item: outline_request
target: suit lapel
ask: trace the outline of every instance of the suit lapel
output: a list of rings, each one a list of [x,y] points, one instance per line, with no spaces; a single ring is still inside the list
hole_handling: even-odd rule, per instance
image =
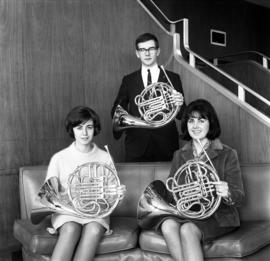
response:
[[[137,93],[141,93],[144,89],[144,86],[142,77],[141,73],[141,69],[140,69],[136,72],[134,84],[136,85]]]
[[[164,73],[162,69],[160,69],[159,77],[158,78],[158,82],[162,82],[167,83],[168,82]]]

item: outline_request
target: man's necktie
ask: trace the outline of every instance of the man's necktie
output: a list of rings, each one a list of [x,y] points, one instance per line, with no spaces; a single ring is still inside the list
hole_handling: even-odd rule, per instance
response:
[[[152,81],[150,69],[148,69],[147,82],[147,86],[153,83],[152,82]]]

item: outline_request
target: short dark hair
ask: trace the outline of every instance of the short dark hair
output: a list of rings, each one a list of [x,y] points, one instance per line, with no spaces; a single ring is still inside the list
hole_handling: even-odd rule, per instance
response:
[[[89,120],[93,120],[94,130],[94,136],[96,136],[101,130],[100,120],[99,117],[95,111],[88,107],[84,106],[77,106],[70,111],[66,117],[65,122],[65,126],[67,133],[71,136],[69,137],[74,138],[74,135],[73,128]]]
[[[190,140],[192,139],[189,134],[187,126],[187,123],[190,117],[196,112],[203,118],[207,119],[209,122],[209,130],[207,134],[207,138],[211,140],[213,140],[221,135],[221,130],[219,120],[216,112],[213,106],[207,100],[201,99],[197,99],[189,104],[186,108],[182,117],[181,124],[181,128],[183,136],[181,137],[185,140]]]
[[[156,36],[150,33],[145,33],[140,35],[139,35],[136,40],[135,43],[135,47],[137,51],[138,49],[138,44],[144,42],[151,40],[153,40],[155,42],[155,46],[158,50],[159,46],[159,44],[158,40]]]

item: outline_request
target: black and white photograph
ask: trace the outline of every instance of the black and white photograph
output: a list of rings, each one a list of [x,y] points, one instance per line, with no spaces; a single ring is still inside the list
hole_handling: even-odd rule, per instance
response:
[[[270,261],[270,0],[0,0],[0,227],[0,261]]]

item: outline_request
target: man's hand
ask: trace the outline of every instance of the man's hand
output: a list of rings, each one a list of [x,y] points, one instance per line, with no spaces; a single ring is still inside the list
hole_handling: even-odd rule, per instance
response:
[[[171,99],[176,106],[182,106],[184,102],[184,98],[182,94],[181,93],[176,91],[177,90],[173,90],[172,94],[171,95]]]

